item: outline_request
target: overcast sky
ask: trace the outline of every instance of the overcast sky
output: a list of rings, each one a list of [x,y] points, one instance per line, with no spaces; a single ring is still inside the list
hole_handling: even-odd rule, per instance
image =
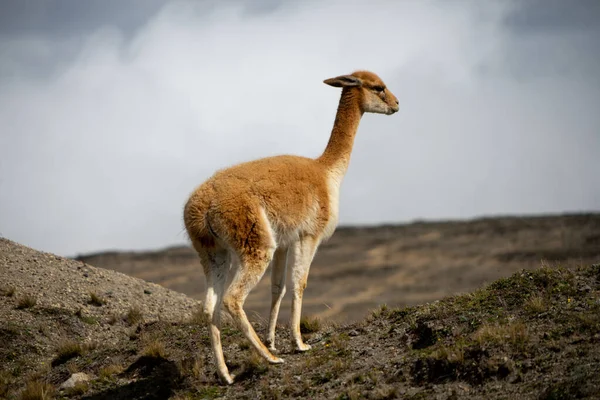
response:
[[[219,168],[260,157],[285,153],[317,157],[327,144],[340,92],[322,83],[323,79],[366,68],[378,73],[400,100],[400,112],[392,116],[366,114],[361,122],[350,166],[341,191],[340,224],[402,223],[418,219],[462,218],[503,214],[536,214],[600,210],[600,4],[597,0],[465,1],[253,1],[217,1],[169,2],[153,0],[36,1],[4,0],[0,6],[0,235],[36,248],[65,255],[110,249],[151,249],[184,242],[182,207],[191,191]]]

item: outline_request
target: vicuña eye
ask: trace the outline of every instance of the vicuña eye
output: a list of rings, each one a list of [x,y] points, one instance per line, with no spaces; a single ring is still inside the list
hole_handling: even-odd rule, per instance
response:
[[[373,87],[374,90],[378,92],[383,92],[385,89],[385,87],[381,86],[377,86]]]

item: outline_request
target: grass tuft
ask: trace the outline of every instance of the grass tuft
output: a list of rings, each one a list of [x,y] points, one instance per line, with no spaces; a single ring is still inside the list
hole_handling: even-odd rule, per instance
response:
[[[524,303],[524,308],[528,311],[532,313],[537,314],[541,313],[547,310],[547,306],[546,305],[543,297],[539,295],[535,295],[531,297]]]
[[[89,386],[88,382],[78,382],[72,387],[67,390],[67,394],[70,396],[74,396],[83,395],[88,390]]]
[[[238,375],[238,379],[242,380],[245,379],[258,376],[264,374],[268,369],[268,365],[266,361],[255,352],[253,350],[247,357],[244,363],[243,362],[242,372]]]
[[[301,333],[306,334],[314,333],[318,332],[321,328],[321,324],[320,320],[316,317],[302,317],[300,323],[300,329]]]
[[[34,380],[28,382],[24,390],[20,394],[20,400],[48,400],[53,398],[54,392],[54,387],[48,383],[38,380]]]
[[[66,339],[60,343],[57,349],[57,353],[56,357],[52,360],[52,366],[60,365],[73,358],[82,355],[84,351],[84,347],[79,343],[69,339]]]
[[[0,288],[0,293],[4,296],[9,297],[13,297],[16,291],[16,289],[14,286],[10,286],[8,287],[4,287]]]
[[[125,320],[130,326],[142,321],[143,317],[143,315],[139,307],[135,306],[134,306],[130,308],[125,316]]]
[[[108,317],[107,323],[110,325],[114,325],[119,319],[117,315],[113,313]]]
[[[190,375],[197,379],[203,376],[203,363],[200,358],[196,356],[197,357],[192,357],[182,360],[181,364],[181,368],[186,375]]]
[[[5,398],[12,384],[12,375],[7,371],[2,370],[4,371],[0,371],[0,398]]]
[[[106,305],[106,300],[102,297],[98,295],[94,292],[90,292],[90,298],[87,303],[96,306],[103,306],[105,303]]]
[[[111,364],[100,369],[98,374],[101,379],[109,379],[115,375],[117,375],[123,372],[123,368],[121,365],[117,364]]]
[[[143,355],[150,357],[157,358],[166,358],[166,351],[164,343],[158,340],[153,340],[147,344],[143,351]]]
[[[512,345],[519,349],[523,349],[529,340],[529,335],[526,325],[518,321],[516,322],[512,322],[506,325],[496,325],[484,324],[473,334],[473,338],[482,346],[491,343],[498,344],[507,343]]]
[[[377,308],[372,311],[371,316],[376,319],[380,318],[385,317],[388,315],[389,311],[388,307],[386,304],[382,304]]]
[[[206,326],[207,322],[207,320],[206,316],[203,311],[202,307],[198,307],[192,314],[189,320],[190,323],[202,326]]]
[[[92,316],[85,315],[82,308],[80,308],[75,312],[75,316],[76,316],[83,322],[89,325],[93,325],[98,323],[98,319]]]
[[[399,398],[399,393],[397,388],[393,386],[382,386],[375,390],[375,392],[373,398],[379,400],[389,400]]]
[[[25,309],[30,308],[36,305],[37,301],[37,298],[29,294],[25,294],[24,296],[19,299],[17,305],[17,309]]]

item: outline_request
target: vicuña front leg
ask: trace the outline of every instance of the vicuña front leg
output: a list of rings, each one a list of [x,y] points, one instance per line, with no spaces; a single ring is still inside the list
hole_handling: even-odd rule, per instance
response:
[[[286,292],[286,268],[288,249],[286,248],[278,248],[273,256],[271,281],[272,289],[272,300],[269,324],[268,332],[266,340],[266,344],[271,351],[276,351],[275,344],[275,335],[277,320],[281,303],[282,300]]]
[[[295,246],[292,253],[291,269],[293,290],[291,326],[292,336],[297,350],[302,351],[310,350],[311,346],[303,342],[300,330],[300,325],[302,301],[304,289],[306,288],[310,266],[319,243],[317,239],[313,237],[303,237]]]

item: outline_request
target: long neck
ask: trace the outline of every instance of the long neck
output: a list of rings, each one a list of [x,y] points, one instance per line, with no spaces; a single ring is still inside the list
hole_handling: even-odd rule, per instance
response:
[[[355,90],[344,88],[342,93],[330,139],[324,152],[317,160],[322,163],[329,169],[336,170],[342,173],[346,172],[350,159],[356,133],[363,113],[360,107],[359,92]]]

